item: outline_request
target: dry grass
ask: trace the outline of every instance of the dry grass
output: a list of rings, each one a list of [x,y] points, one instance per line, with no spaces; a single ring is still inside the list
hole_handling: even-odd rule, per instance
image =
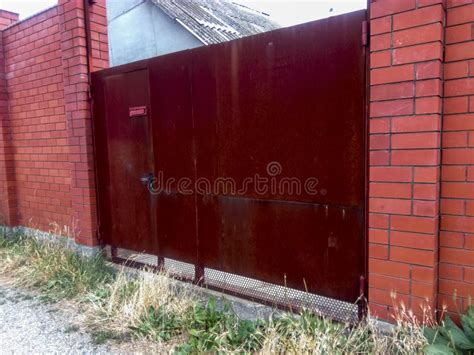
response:
[[[427,340],[423,334],[423,329],[426,327],[432,327],[436,323],[433,317],[433,312],[428,302],[420,307],[421,319],[410,309],[405,306],[403,302],[396,302],[396,294],[392,294],[394,309],[392,316],[395,324],[392,332],[389,337],[390,340],[387,347],[387,352],[392,353],[397,353],[410,354],[416,352],[420,353],[424,346],[428,344]]]
[[[19,284],[38,288],[52,300],[64,298],[79,298],[84,302],[89,328],[102,342],[112,338],[122,338],[147,339],[163,345],[163,351],[202,352],[262,353],[323,354],[369,353],[374,354],[419,354],[427,343],[423,333],[423,323],[433,325],[429,309],[425,310],[426,318],[420,323],[412,312],[402,305],[395,306],[395,325],[389,334],[382,334],[371,316],[357,326],[335,322],[307,311],[299,315],[289,314],[257,322],[243,321],[228,307],[217,306],[213,300],[205,301],[194,295],[191,287],[170,279],[167,275],[144,270],[132,274],[124,268],[114,273],[101,257],[91,259],[82,257],[67,249],[60,243],[39,241],[35,236],[23,237],[22,235],[7,239],[0,237],[0,272],[14,277]]]
[[[26,236],[20,233],[6,238],[0,237],[0,273],[13,276],[17,285],[25,287],[37,287],[42,291],[45,297],[51,300],[57,300],[65,298],[71,298],[85,294],[112,280],[113,276],[112,268],[107,266],[103,258],[99,256],[88,258],[83,257],[66,246],[67,240],[60,241],[46,240],[42,237],[34,234]]]
[[[132,274],[122,267],[116,276],[113,282],[106,284],[100,289],[88,295],[91,306],[90,320],[92,325],[110,328],[118,332],[125,332],[140,325],[141,320],[147,313],[151,307],[162,308],[167,312],[181,317],[196,301],[188,287],[180,286],[165,274],[144,270]]]
[[[337,323],[323,318],[312,322],[317,323],[317,327],[308,327],[307,315],[303,314],[302,318],[296,318],[290,314],[289,319],[283,321],[271,322],[266,332],[261,353],[322,354],[351,354],[355,353],[362,354],[421,354],[423,348],[427,343],[422,331],[422,327],[413,315],[404,309],[400,309],[398,314],[394,315],[397,320],[396,324],[389,333],[382,333],[377,326],[375,318],[369,315],[365,321],[355,326]]]

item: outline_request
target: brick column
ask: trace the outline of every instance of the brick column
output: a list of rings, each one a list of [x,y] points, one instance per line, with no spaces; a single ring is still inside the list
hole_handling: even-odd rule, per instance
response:
[[[17,222],[16,203],[17,205],[15,186],[15,176],[13,156],[11,140],[11,133],[9,115],[9,111],[8,94],[5,73],[5,59],[3,41],[3,29],[15,22],[19,20],[19,15],[15,13],[9,12],[4,10],[0,10],[0,40],[0,225],[5,224],[11,226],[15,226]]]
[[[369,211],[369,304],[372,312],[387,320],[392,306],[391,292],[396,289],[398,302],[402,302],[416,313],[420,313],[420,304],[426,301],[435,310],[437,302],[438,227],[439,221],[439,185],[441,149],[442,83],[445,10],[441,0],[376,0],[371,3],[371,29],[370,103]]]
[[[92,247],[99,245],[96,238],[97,222],[97,216],[95,182],[92,129],[92,122],[89,97],[89,86],[87,40],[85,27],[84,8],[84,0],[60,0],[58,4],[61,34],[61,44],[63,68],[66,117],[68,124],[69,161],[71,165],[71,178],[72,212],[77,225],[74,232],[77,243]],[[92,59],[91,70],[97,70],[107,67],[108,62],[107,38],[105,8],[105,0],[98,0],[89,6],[90,14],[92,47],[89,58]]]
[[[457,294],[457,306],[461,310],[467,307],[469,296],[474,297],[474,5],[473,1],[447,1],[446,46],[444,72],[445,80],[444,93],[443,144],[441,184],[441,213],[439,289],[439,307],[447,305],[451,311],[456,312],[456,308],[453,303],[453,293]]]
[[[19,14],[17,13],[12,12],[0,9],[0,30],[2,30],[19,20]]]

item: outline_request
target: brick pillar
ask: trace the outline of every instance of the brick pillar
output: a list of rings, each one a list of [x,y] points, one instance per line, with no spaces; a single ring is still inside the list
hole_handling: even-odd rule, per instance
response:
[[[426,301],[435,310],[437,302],[438,242],[441,135],[444,28],[445,11],[442,0],[376,0],[371,3],[371,25],[370,106],[369,209],[369,304],[372,311],[382,318],[388,319],[392,304],[391,291],[397,290],[397,300],[412,308],[415,313],[420,313],[420,304]]]
[[[97,246],[98,242],[96,237],[97,223],[97,215],[92,130],[92,121],[89,97],[89,86],[87,40],[85,27],[84,8],[84,0],[59,0],[58,5],[60,19],[61,43],[64,83],[65,107],[68,129],[69,159],[71,166],[71,178],[72,212],[77,225],[74,232],[76,242],[88,246]],[[90,14],[92,49],[90,53],[91,65],[92,70],[102,69],[108,66],[107,38],[105,8],[105,0],[98,0],[89,6]]]
[[[444,91],[443,144],[441,184],[441,212],[439,290],[439,307],[447,305],[451,311],[456,312],[456,308],[453,303],[453,292],[457,293],[457,306],[461,310],[467,307],[469,296],[474,297],[474,5],[473,1],[451,1],[447,2],[446,44],[444,72],[445,82]]]
[[[3,29],[15,22],[19,20],[19,15],[15,13],[9,12],[4,10],[0,10],[0,40],[0,225],[6,224],[14,227],[17,223],[15,181],[15,176],[10,127],[8,95],[5,74],[5,60],[3,42]]]
[[[12,12],[0,9],[0,30],[2,30],[19,20],[19,14],[17,13]]]

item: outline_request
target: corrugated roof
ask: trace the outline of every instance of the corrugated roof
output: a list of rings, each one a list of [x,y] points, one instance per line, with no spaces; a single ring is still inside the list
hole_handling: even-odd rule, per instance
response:
[[[224,0],[150,0],[170,17],[174,19],[205,44],[214,44],[276,29],[280,27],[279,25],[269,19],[267,14],[260,12],[239,4]]]

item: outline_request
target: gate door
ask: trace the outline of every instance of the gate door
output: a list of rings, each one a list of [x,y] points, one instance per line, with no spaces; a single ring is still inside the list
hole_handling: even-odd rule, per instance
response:
[[[148,77],[148,69],[142,69],[120,73],[102,78],[98,78],[94,86],[97,90],[95,110],[97,118],[100,114],[101,119],[95,121],[96,151],[96,164],[98,171],[99,179],[100,235],[106,243],[133,250],[142,251],[156,252],[155,223],[154,201],[155,197],[148,192],[148,185],[153,176],[153,153],[151,141]],[[127,90],[123,90],[123,83],[127,83]],[[106,105],[101,104],[106,101]]]

